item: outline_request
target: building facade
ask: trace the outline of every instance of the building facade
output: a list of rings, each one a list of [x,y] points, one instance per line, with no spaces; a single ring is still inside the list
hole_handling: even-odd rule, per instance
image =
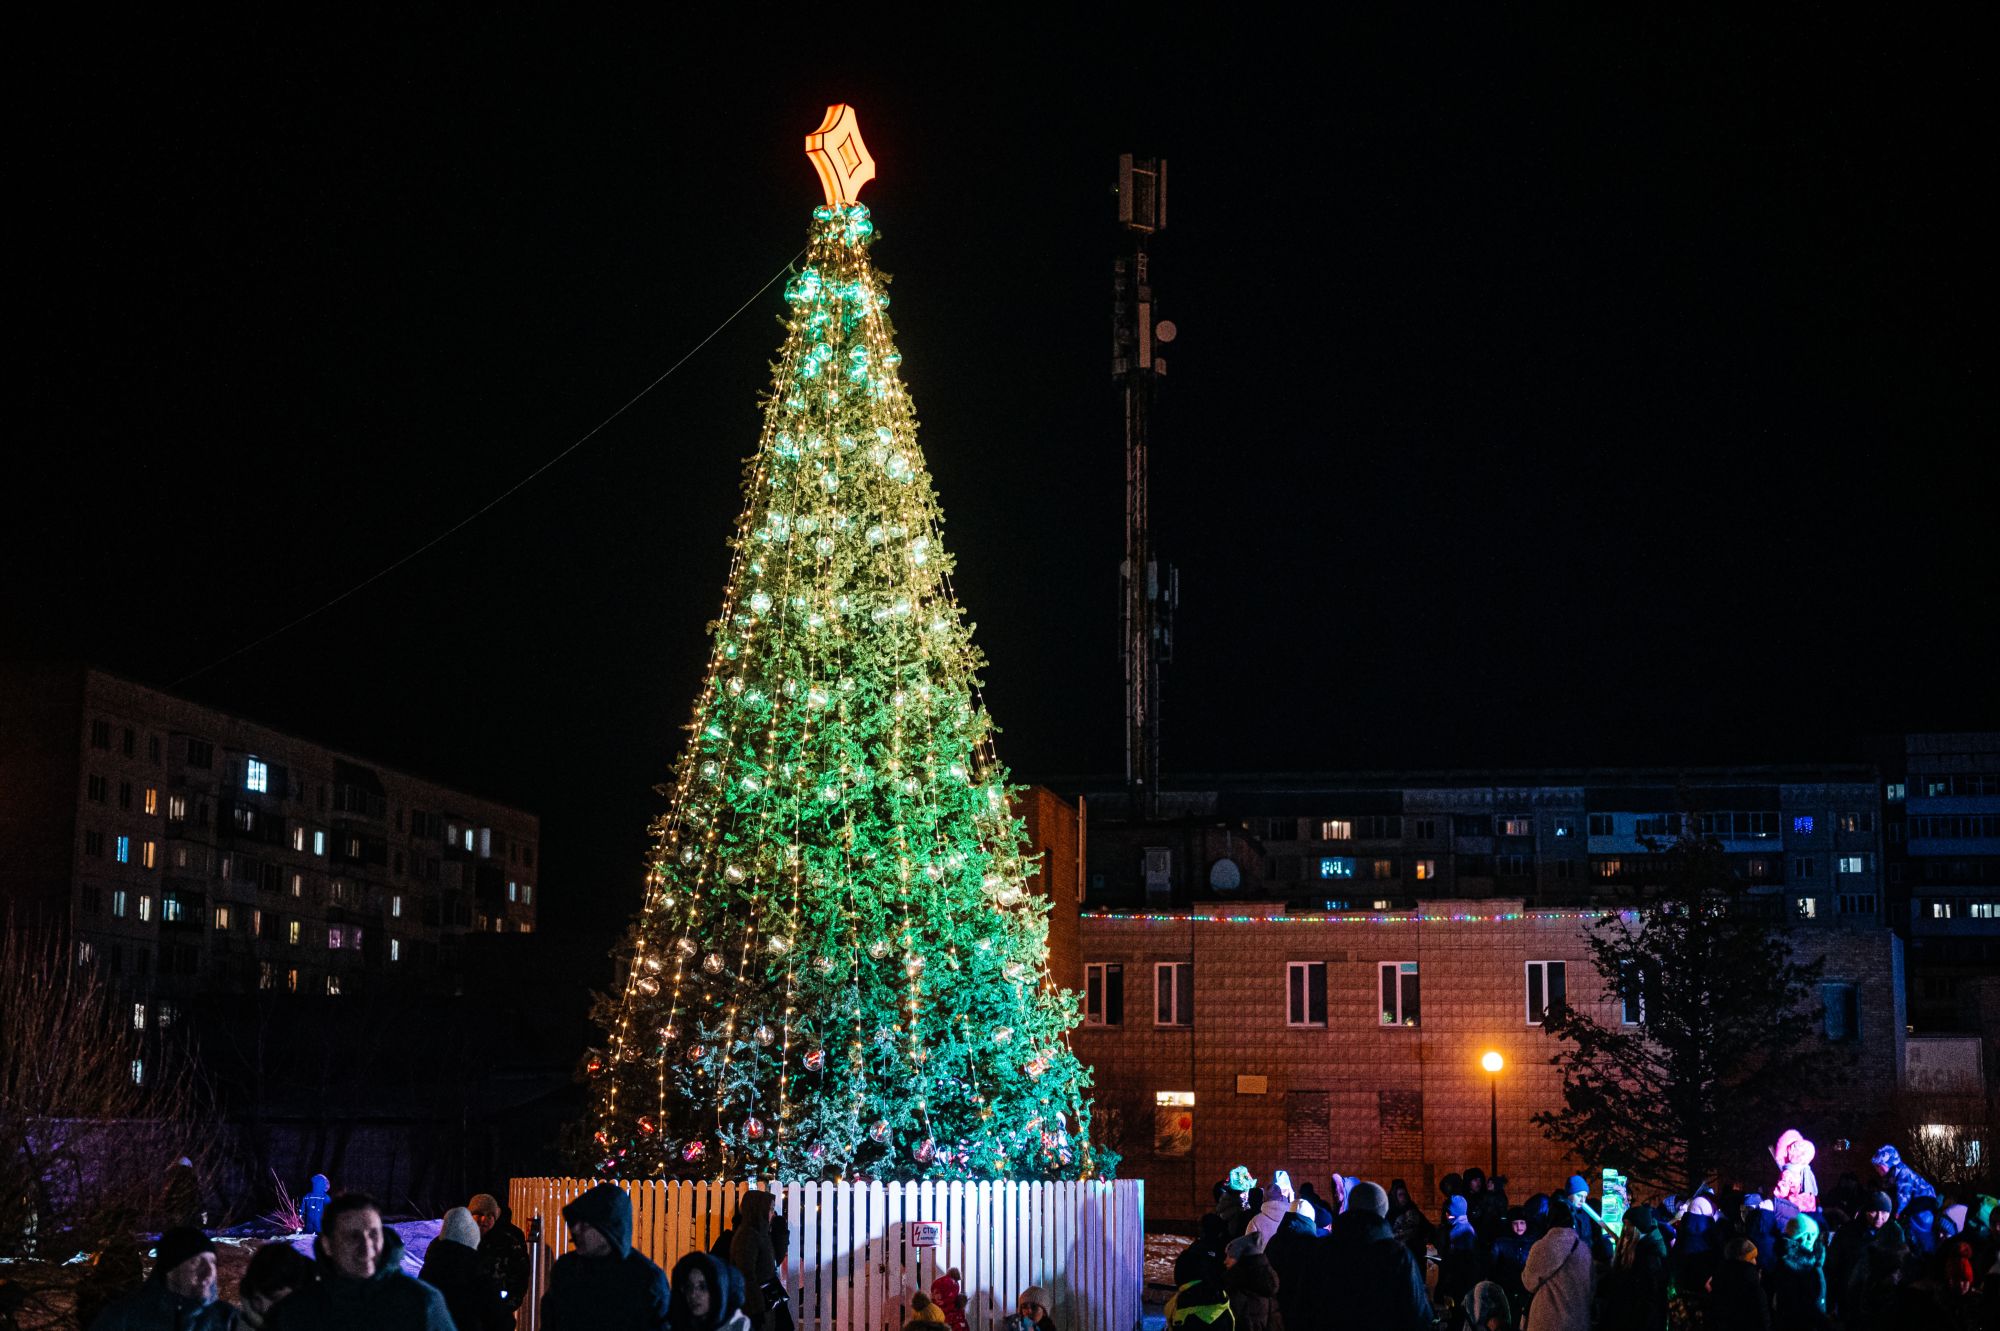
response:
[[[1917,734],[1898,737],[1881,755],[1890,919],[1909,942],[1912,1027],[1921,1032],[1965,1031],[1963,992],[1972,981],[2000,973],[2000,732]]]
[[[1213,1184],[1240,1163],[1263,1179],[1279,1167],[1326,1190],[1329,1172],[1407,1181],[1415,1197],[1434,1199],[1443,1174],[1490,1165],[1497,1124],[1497,1165],[1521,1197],[1604,1163],[1575,1159],[1529,1120],[1564,1101],[1542,1018],[1551,1001],[1584,1007],[1607,1024],[1636,1017],[1596,976],[1586,939],[1604,912],[1586,907],[1532,907],[1522,899],[1451,898],[1377,910],[1302,911],[1271,901],[1086,912],[1081,921],[1085,1022],[1073,1036],[1078,1055],[1094,1069],[1097,1130],[1124,1158],[1120,1174],[1146,1178],[1151,1210],[1164,1217],[1193,1217],[1209,1206]],[[1821,1141],[1823,1178],[1860,1170],[1888,1119],[1905,1058],[1900,939],[1877,927],[1795,931],[1801,955],[1823,957],[1829,1056],[1852,1060],[1856,1089],[1833,1108],[1803,1106],[1797,1125]],[[1481,1067],[1488,1051],[1503,1057],[1498,1075]]]
[[[177,1005],[192,997],[270,991],[329,996],[450,984],[468,933],[532,933],[538,906],[540,831],[536,816],[94,670],[17,671],[5,681],[0,784],[15,795],[0,819],[0,912],[59,933],[133,1002],[135,1024],[171,1019]]]

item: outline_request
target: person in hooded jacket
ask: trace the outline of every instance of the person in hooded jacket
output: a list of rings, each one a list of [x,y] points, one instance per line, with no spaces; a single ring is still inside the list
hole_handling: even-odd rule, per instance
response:
[[[1897,1147],[1886,1143],[1871,1156],[1871,1163],[1881,1179],[1880,1186],[1882,1191],[1891,1195],[1894,1203],[1893,1214],[1899,1216],[1906,1210],[1912,1198],[1921,1194],[1936,1195],[1936,1188],[1903,1161]]]
[[[1667,1248],[1652,1208],[1640,1204],[1627,1212],[1612,1269],[1607,1278],[1605,1331],[1665,1331],[1667,1323]]]
[[[1780,1219],[1774,1206],[1768,1208],[1760,1194],[1752,1193],[1745,1197],[1739,1212],[1739,1234],[1753,1243],[1758,1250],[1757,1263],[1761,1273],[1767,1274],[1776,1264],[1781,1249],[1784,1221]]]
[[[1669,1282],[1678,1296],[1696,1304],[1705,1304],[1707,1288],[1720,1258],[1716,1245],[1719,1237],[1713,1203],[1707,1194],[1696,1194],[1680,1221],[1678,1232],[1669,1257]]]
[[[1273,1176],[1271,1186],[1256,1214],[1250,1218],[1243,1233],[1255,1233],[1259,1240],[1259,1252],[1268,1244],[1296,1199],[1289,1172],[1279,1169]]]
[[[1408,1248],[1396,1240],[1387,1223],[1388,1198],[1379,1184],[1357,1182],[1325,1243],[1324,1256],[1309,1273],[1309,1324],[1289,1331],[1344,1331],[1348,1328],[1367,1328],[1371,1331],[1430,1331],[1434,1320],[1422,1273]]]
[[[1482,1281],[1474,1286],[1451,1325],[1453,1331],[1513,1331],[1514,1321],[1510,1303],[1499,1285],[1491,1281]]]
[[[1470,1197],[1461,1193],[1448,1199],[1446,1210],[1446,1223],[1437,1240],[1441,1258],[1437,1293],[1456,1304],[1484,1277],[1484,1265],[1477,1235],[1469,1219]]]
[[[1826,1281],[1823,1266],[1825,1254],[1819,1243],[1820,1227],[1810,1216],[1800,1214],[1787,1223],[1779,1258],[1768,1278],[1772,1298],[1774,1331],[1827,1331],[1832,1326],[1827,1310]]]
[[[1530,1251],[1521,1281],[1530,1300],[1526,1331],[1590,1331],[1593,1261],[1588,1243],[1576,1231],[1568,1202],[1554,1199],[1549,1208],[1550,1228]]]
[[[1712,1331],[1770,1331],[1769,1308],[1760,1277],[1756,1245],[1747,1239],[1738,1238],[1730,1241],[1726,1257],[1711,1280],[1708,1324]]]
[[[396,1231],[382,1223],[379,1206],[366,1195],[350,1193],[335,1197],[324,1212],[321,1231],[315,1242],[317,1282],[291,1295],[271,1311],[266,1324],[275,1331],[350,1331],[354,1327],[372,1331],[455,1331],[443,1294],[402,1270],[403,1243]]]
[[[106,1305],[90,1323],[91,1331],[224,1331],[232,1324],[233,1307],[217,1298],[217,1251],[212,1241],[199,1228],[183,1227],[169,1230],[160,1237],[154,1267],[138,1289]]]
[[[1222,1284],[1234,1312],[1238,1331],[1285,1331],[1279,1300],[1280,1280],[1262,1248],[1260,1236],[1252,1230],[1233,1240],[1225,1247],[1225,1267]]]
[[[633,1219],[631,1199],[623,1188],[609,1182],[598,1184],[571,1201],[561,1212],[575,1249],[555,1261],[541,1307],[541,1331],[658,1331],[669,1324],[670,1295],[667,1277],[660,1267],[632,1247]]]
[[[1389,1200],[1387,1219],[1392,1232],[1398,1240],[1407,1243],[1411,1237],[1427,1227],[1427,1223],[1420,1209],[1414,1204],[1405,1180],[1397,1178],[1392,1181],[1387,1193]]]
[[[511,1324],[511,1313],[505,1307],[482,1266],[477,1250],[482,1236],[479,1227],[468,1208],[455,1206],[445,1213],[440,1233],[427,1249],[419,1279],[439,1290],[445,1297],[446,1306],[458,1331],[499,1331],[504,1324]]]
[[[744,1194],[737,1207],[729,1261],[743,1275],[745,1287],[743,1309],[754,1331],[776,1331],[779,1310],[786,1298],[777,1265],[777,1257],[772,1236],[772,1219],[777,1197],[767,1191],[753,1190]]]
[[[1224,1247],[1228,1240],[1225,1221],[1212,1211],[1201,1216],[1201,1234],[1190,1242],[1175,1259],[1174,1280],[1177,1288],[1201,1278],[1219,1280],[1224,1267]]]
[[[745,1290],[742,1274],[731,1265],[708,1253],[696,1251],[686,1254],[674,1266],[671,1280],[672,1320],[673,1331],[750,1331],[750,1322],[742,1308]]]
[[[1891,1222],[1893,1201],[1884,1193],[1878,1192],[1860,1204],[1860,1212],[1835,1232],[1828,1247],[1825,1269],[1829,1310],[1838,1317],[1845,1319],[1854,1276],[1879,1234]]]

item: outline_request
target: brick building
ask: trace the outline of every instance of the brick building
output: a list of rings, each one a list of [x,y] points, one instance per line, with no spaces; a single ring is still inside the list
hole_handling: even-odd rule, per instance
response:
[[[536,816],[94,670],[10,672],[0,694],[0,880],[0,910],[22,925],[56,930],[130,997],[139,1023],[149,1002],[158,1017],[189,998],[264,990],[335,996],[383,988],[451,986],[461,941],[469,933],[530,933],[537,910],[539,822]]]
[[[1550,1187],[1588,1163],[1569,1157],[1528,1121],[1533,1113],[1561,1105],[1561,1083],[1539,1022],[1543,1005],[1557,996],[1610,1022],[1624,1015],[1617,995],[1606,993],[1589,961],[1584,937],[1600,912],[1580,907],[1530,908],[1522,899],[1457,899],[1394,909],[1302,912],[1274,902],[1087,912],[1081,922],[1086,1022],[1073,1037],[1078,1054],[1095,1069],[1099,1131],[1126,1157],[1120,1173],[1147,1179],[1150,1206],[1162,1217],[1192,1217],[1208,1205],[1212,1184],[1240,1162],[1263,1178],[1280,1166],[1323,1182],[1331,1170],[1377,1179],[1405,1178],[1418,1197],[1432,1197],[1442,1174],[1488,1162],[1491,1103],[1480,1056],[1491,1049],[1506,1059],[1498,1080],[1499,1167],[1521,1194]],[[1822,1141],[1822,1177],[1863,1166],[1901,1073],[1904,1047],[1900,942],[1890,931],[1878,928],[1798,931],[1801,952],[1826,958],[1827,1038],[1857,1058],[1857,1092],[1837,1111],[1802,1112],[1798,1125]],[[1854,1141],[1853,1152],[1832,1147],[1840,1137]]]

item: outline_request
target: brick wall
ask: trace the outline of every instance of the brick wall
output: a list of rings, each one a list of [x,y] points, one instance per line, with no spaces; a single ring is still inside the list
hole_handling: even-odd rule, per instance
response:
[[[1512,1178],[1517,1196],[1549,1188],[1584,1166],[1529,1123],[1532,1113],[1561,1106],[1561,1084],[1547,1036],[1527,1019],[1527,963],[1563,962],[1568,1001],[1615,1022],[1620,1010],[1590,966],[1585,936],[1596,914],[1575,909],[1526,911],[1518,898],[1427,903],[1419,911],[1383,915],[1285,915],[1269,904],[1210,909],[1199,915],[1091,914],[1081,920],[1084,961],[1123,966],[1123,1023],[1079,1027],[1075,1048],[1094,1069],[1100,1120],[1126,1157],[1120,1173],[1147,1179],[1151,1204],[1159,1216],[1190,1216],[1206,1208],[1212,1183],[1240,1162],[1262,1178],[1281,1166],[1325,1189],[1329,1171],[1407,1181],[1418,1198],[1433,1198],[1438,1177],[1474,1165],[1488,1167],[1492,1080],[1479,1064],[1488,1049],[1506,1059],[1497,1081],[1500,1172]],[[1887,930],[1807,936],[1811,947],[1828,946],[1828,978],[1855,983],[1861,1006],[1860,1087],[1893,1090],[1901,1049],[1899,946]],[[1412,1027],[1382,1024],[1378,967],[1402,961],[1419,965],[1421,1021]],[[1155,1025],[1155,966],[1174,961],[1193,962],[1193,1019],[1182,1029]],[[1193,1152],[1175,1157],[1154,1151],[1155,1096],[1162,1091],[1193,1091]],[[1291,962],[1326,964],[1326,1025],[1289,1026],[1287,969]]]

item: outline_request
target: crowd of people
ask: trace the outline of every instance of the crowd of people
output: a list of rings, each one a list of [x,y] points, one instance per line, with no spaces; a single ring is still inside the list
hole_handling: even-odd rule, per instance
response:
[[[403,1268],[404,1242],[370,1197],[352,1193],[332,1197],[316,1177],[304,1218],[316,1235],[311,1258],[284,1240],[258,1248],[240,1280],[238,1304],[219,1299],[217,1245],[199,1227],[176,1228],[160,1236],[152,1269],[139,1288],[80,1318],[94,1331],[512,1331],[530,1288],[530,1257],[526,1239],[489,1194],[447,1212],[414,1277]],[[731,1224],[710,1249],[682,1255],[669,1274],[634,1246],[631,1196],[617,1184],[601,1183],[577,1197],[562,1210],[572,1249],[553,1263],[539,1307],[541,1331],[795,1331],[781,1269],[790,1244],[786,1222],[771,1192],[751,1190],[740,1199]],[[969,1331],[959,1270],[941,1272],[927,1290],[907,1291],[907,1331]],[[1023,1291],[1001,1331],[1057,1331],[1046,1290],[1034,1285]]]
[[[1811,1170],[1812,1143],[1789,1131],[1772,1153],[1780,1172],[1768,1195],[1708,1187],[1647,1203],[1593,1204],[1587,1179],[1574,1174],[1557,1190],[1510,1201],[1507,1181],[1475,1168],[1443,1178],[1434,1213],[1418,1202],[1400,1178],[1387,1186],[1333,1173],[1326,1197],[1278,1170],[1265,1187],[1242,1165],[1214,1185],[1215,1204],[1176,1261],[1168,1331],[1800,1331],[1962,1331],[2000,1327],[2000,1202],[1985,1194],[1943,1198],[1888,1145],[1874,1154],[1870,1180],[1845,1174],[1824,1197]]]

